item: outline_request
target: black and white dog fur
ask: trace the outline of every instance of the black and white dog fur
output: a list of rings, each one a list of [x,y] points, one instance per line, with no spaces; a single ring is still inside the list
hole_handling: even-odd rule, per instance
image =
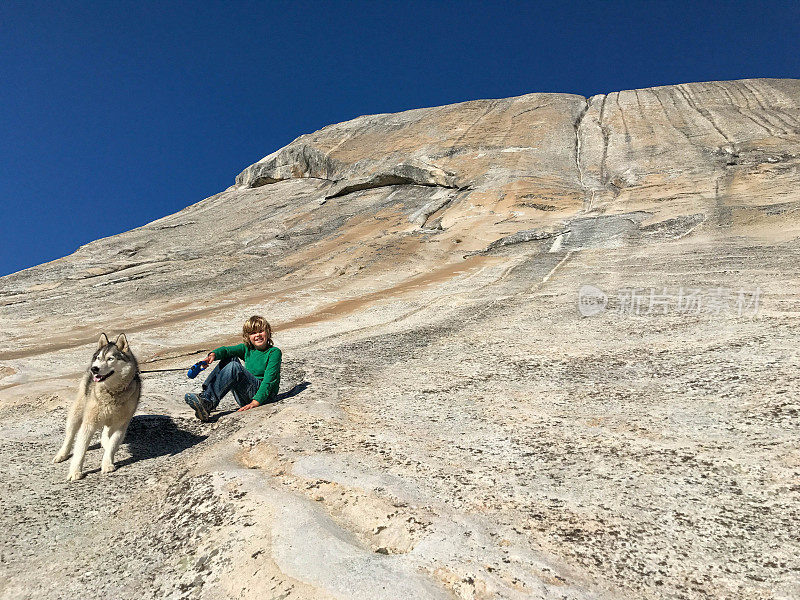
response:
[[[102,427],[101,444],[104,451],[100,468],[104,474],[115,470],[113,458],[124,437],[129,424],[136,410],[141,394],[141,384],[137,360],[131,352],[125,334],[120,334],[114,343],[110,342],[106,334],[102,334],[90,365],[80,384],[77,397],[68,414],[65,439],[61,448],[52,461],[59,464],[73,454],[67,479],[71,481],[83,478],[82,467],[87,449],[95,432]]]

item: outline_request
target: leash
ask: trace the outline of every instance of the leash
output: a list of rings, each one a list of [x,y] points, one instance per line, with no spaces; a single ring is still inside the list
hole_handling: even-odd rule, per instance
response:
[[[193,379],[203,370],[207,368],[208,364],[206,361],[200,361],[192,366],[187,373],[187,378]],[[166,368],[168,369],[140,370],[139,371],[140,374],[167,372],[187,371],[185,368]]]

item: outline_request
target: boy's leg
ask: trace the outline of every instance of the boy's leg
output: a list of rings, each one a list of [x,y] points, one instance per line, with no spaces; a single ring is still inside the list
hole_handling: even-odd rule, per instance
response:
[[[206,379],[203,384],[203,395],[210,404],[210,409],[214,410],[227,392],[232,391],[237,402],[241,407],[248,403],[257,390],[261,382],[245,369],[238,359],[233,358],[220,363]],[[243,405],[242,399],[251,394]]]
[[[261,381],[244,368],[242,368],[242,372],[232,390],[235,400],[240,407],[245,406],[251,402],[253,397],[260,387]]]
[[[202,385],[203,391],[199,394],[187,393],[184,398],[185,401],[195,412],[196,417],[202,421],[208,421],[211,410],[215,409],[224,395],[230,390],[231,382],[231,364],[238,364],[238,358],[220,360],[217,364],[207,376]]]
[[[238,358],[223,359],[215,366],[211,373],[207,376],[202,385],[203,390],[202,395],[205,399],[208,405],[208,409],[211,410],[216,408],[226,393],[231,390],[233,364],[239,365]]]

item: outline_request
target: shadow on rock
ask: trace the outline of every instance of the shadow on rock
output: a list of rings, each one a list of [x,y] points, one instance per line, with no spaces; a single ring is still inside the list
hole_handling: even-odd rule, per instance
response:
[[[181,429],[171,417],[160,415],[137,415],[131,420],[125,439],[125,443],[130,451],[131,456],[117,463],[117,467],[141,461],[167,455],[175,455],[207,439],[208,435],[200,435],[185,429]]]
[[[278,394],[273,401],[265,404],[262,406],[274,406],[283,400],[296,396],[312,385],[307,381],[303,381],[285,392]],[[208,423],[215,423],[222,417],[229,415],[238,411],[238,407],[230,410],[223,410],[211,415],[208,420]]]
[[[298,395],[310,386],[310,382],[304,381],[298,384],[297,384],[289,390],[285,392],[281,393],[277,395],[275,400],[272,404],[276,403],[291,397]]]

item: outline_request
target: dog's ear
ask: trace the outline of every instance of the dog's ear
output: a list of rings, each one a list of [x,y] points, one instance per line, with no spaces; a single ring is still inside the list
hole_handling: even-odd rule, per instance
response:
[[[119,348],[119,350],[123,352],[127,352],[128,348],[128,344],[127,339],[124,333],[121,333],[115,341],[115,345]]]
[[[99,339],[98,345],[98,349],[102,348],[109,344],[109,340],[105,333],[102,333]]]

